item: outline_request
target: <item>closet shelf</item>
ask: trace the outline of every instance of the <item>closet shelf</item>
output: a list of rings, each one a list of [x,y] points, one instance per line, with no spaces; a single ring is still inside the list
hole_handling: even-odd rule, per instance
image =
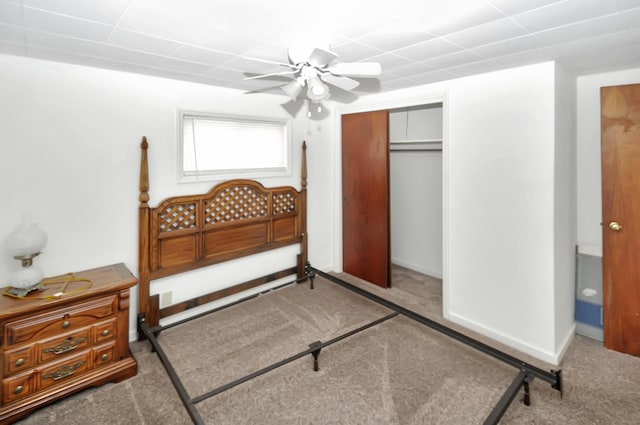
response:
[[[405,144],[423,144],[438,143],[442,143],[442,139],[413,139],[409,140],[394,140],[390,141],[390,144],[404,145]]]
[[[390,142],[390,152],[417,152],[438,151],[442,151],[442,141],[438,139],[424,139],[422,140],[411,140],[399,142]]]

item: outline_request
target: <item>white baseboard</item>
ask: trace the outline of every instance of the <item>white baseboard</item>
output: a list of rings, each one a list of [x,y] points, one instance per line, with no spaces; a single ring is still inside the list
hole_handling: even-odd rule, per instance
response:
[[[406,268],[423,274],[437,278],[442,279],[443,275],[442,270],[437,271],[435,270],[428,269],[419,265],[414,264],[400,260],[392,259],[392,263]]]
[[[517,339],[478,324],[469,320],[464,317],[454,313],[450,313],[448,319],[455,323],[493,339],[509,347],[513,348],[538,359],[555,366],[559,365],[575,334],[575,322],[568,333],[565,337],[560,349],[555,353],[536,347]]]
[[[576,323],[575,321],[565,336],[560,346],[556,356],[558,360],[555,364],[560,364],[576,334]]]

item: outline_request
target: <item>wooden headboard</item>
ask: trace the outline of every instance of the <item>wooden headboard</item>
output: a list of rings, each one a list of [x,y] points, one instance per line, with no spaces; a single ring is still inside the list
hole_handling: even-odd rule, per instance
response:
[[[267,188],[257,181],[244,179],[230,180],[216,185],[205,194],[186,195],[167,198],[154,208],[148,205],[149,195],[148,144],[145,136],[141,144],[141,158],[139,208],[139,314],[144,314],[148,326],[156,326],[162,318],[265,283],[293,274],[300,278],[304,276],[307,258],[306,205],[306,142],[302,146],[301,191],[289,186]],[[275,272],[253,280],[160,309],[158,295],[150,295],[150,282],[155,279],[293,244],[301,244],[296,267]]]

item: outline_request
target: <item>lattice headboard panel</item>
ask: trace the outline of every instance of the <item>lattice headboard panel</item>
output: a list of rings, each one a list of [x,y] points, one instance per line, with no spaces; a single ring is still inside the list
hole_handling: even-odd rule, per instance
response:
[[[299,194],[293,187],[282,187],[267,189],[258,182],[249,180],[232,180],[215,186],[208,194],[174,197],[163,201],[158,207],[151,209],[150,234],[150,273],[173,274],[187,268],[209,264],[259,252],[277,247],[301,242],[301,225],[298,213],[299,209]]]
[[[160,316],[157,295],[149,296],[150,280],[293,244],[301,244],[296,270],[298,277],[303,275],[307,257],[306,212],[306,146],[303,142],[302,167],[302,186],[300,191],[291,186],[267,188],[257,181],[242,179],[230,180],[217,185],[205,194],[178,196],[166,199],[154,208],[149,207],[149,185],[147,151],[147,140],[143,137],[140,182],[139,295],[140,311],[148,316],[148,324],[156,324]],[[210,299],[205,296],[183,303],[182,310]],[[248,284],[243,286],[239,285],[236,292],[248,288]]]
[[[247,219],[264,217],[268,216],[268,210],[269,196],[248,185],[234,185],[218,192],[214,198],[205,200],[205,222],[208,224],[215,224]]]

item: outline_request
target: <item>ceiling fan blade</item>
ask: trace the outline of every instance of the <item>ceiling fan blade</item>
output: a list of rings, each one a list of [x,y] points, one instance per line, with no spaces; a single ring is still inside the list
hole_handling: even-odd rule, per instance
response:
[[[241,56],[242,59],[246,59],[248,60],[261,62],[265,63],[278,65],[288,67],[294,68],[297,66],[287,63],[279,62],[270,60],[252,57],[245,56]]]
[[[293,101],[295,101],[302,90],[304,86],[299,82],[296,80],[294,80],[280,87]]]
[[[322,80],[343,90],[349,91],[355,89],[360,83],[357,81],[345,76],[341,76],[333,75],[329,73],[326,73],[321,76]]]
[[[313,66],[321,68],[327,66],[331,62],[337,58],[337,54],[328,50],[323,49],[319,48],[315,48],[312,52],[307,61]]]
[[[340,63],[330,66],[327,70],[333,74],[338,75],[354,76],[358,77],[376,76],[381,74],[381,64],[374,62],[367,62],[359,63],[356,62],[352,63]]]
[[[268,77],[284,75],[288,75],[293,74],[297,72],[297,70],[292,70],[288,71],[284,71],[275,73],[264,74],[254,75],[256,76],[245,77],[244,80],[250,80],[263,78]]]

